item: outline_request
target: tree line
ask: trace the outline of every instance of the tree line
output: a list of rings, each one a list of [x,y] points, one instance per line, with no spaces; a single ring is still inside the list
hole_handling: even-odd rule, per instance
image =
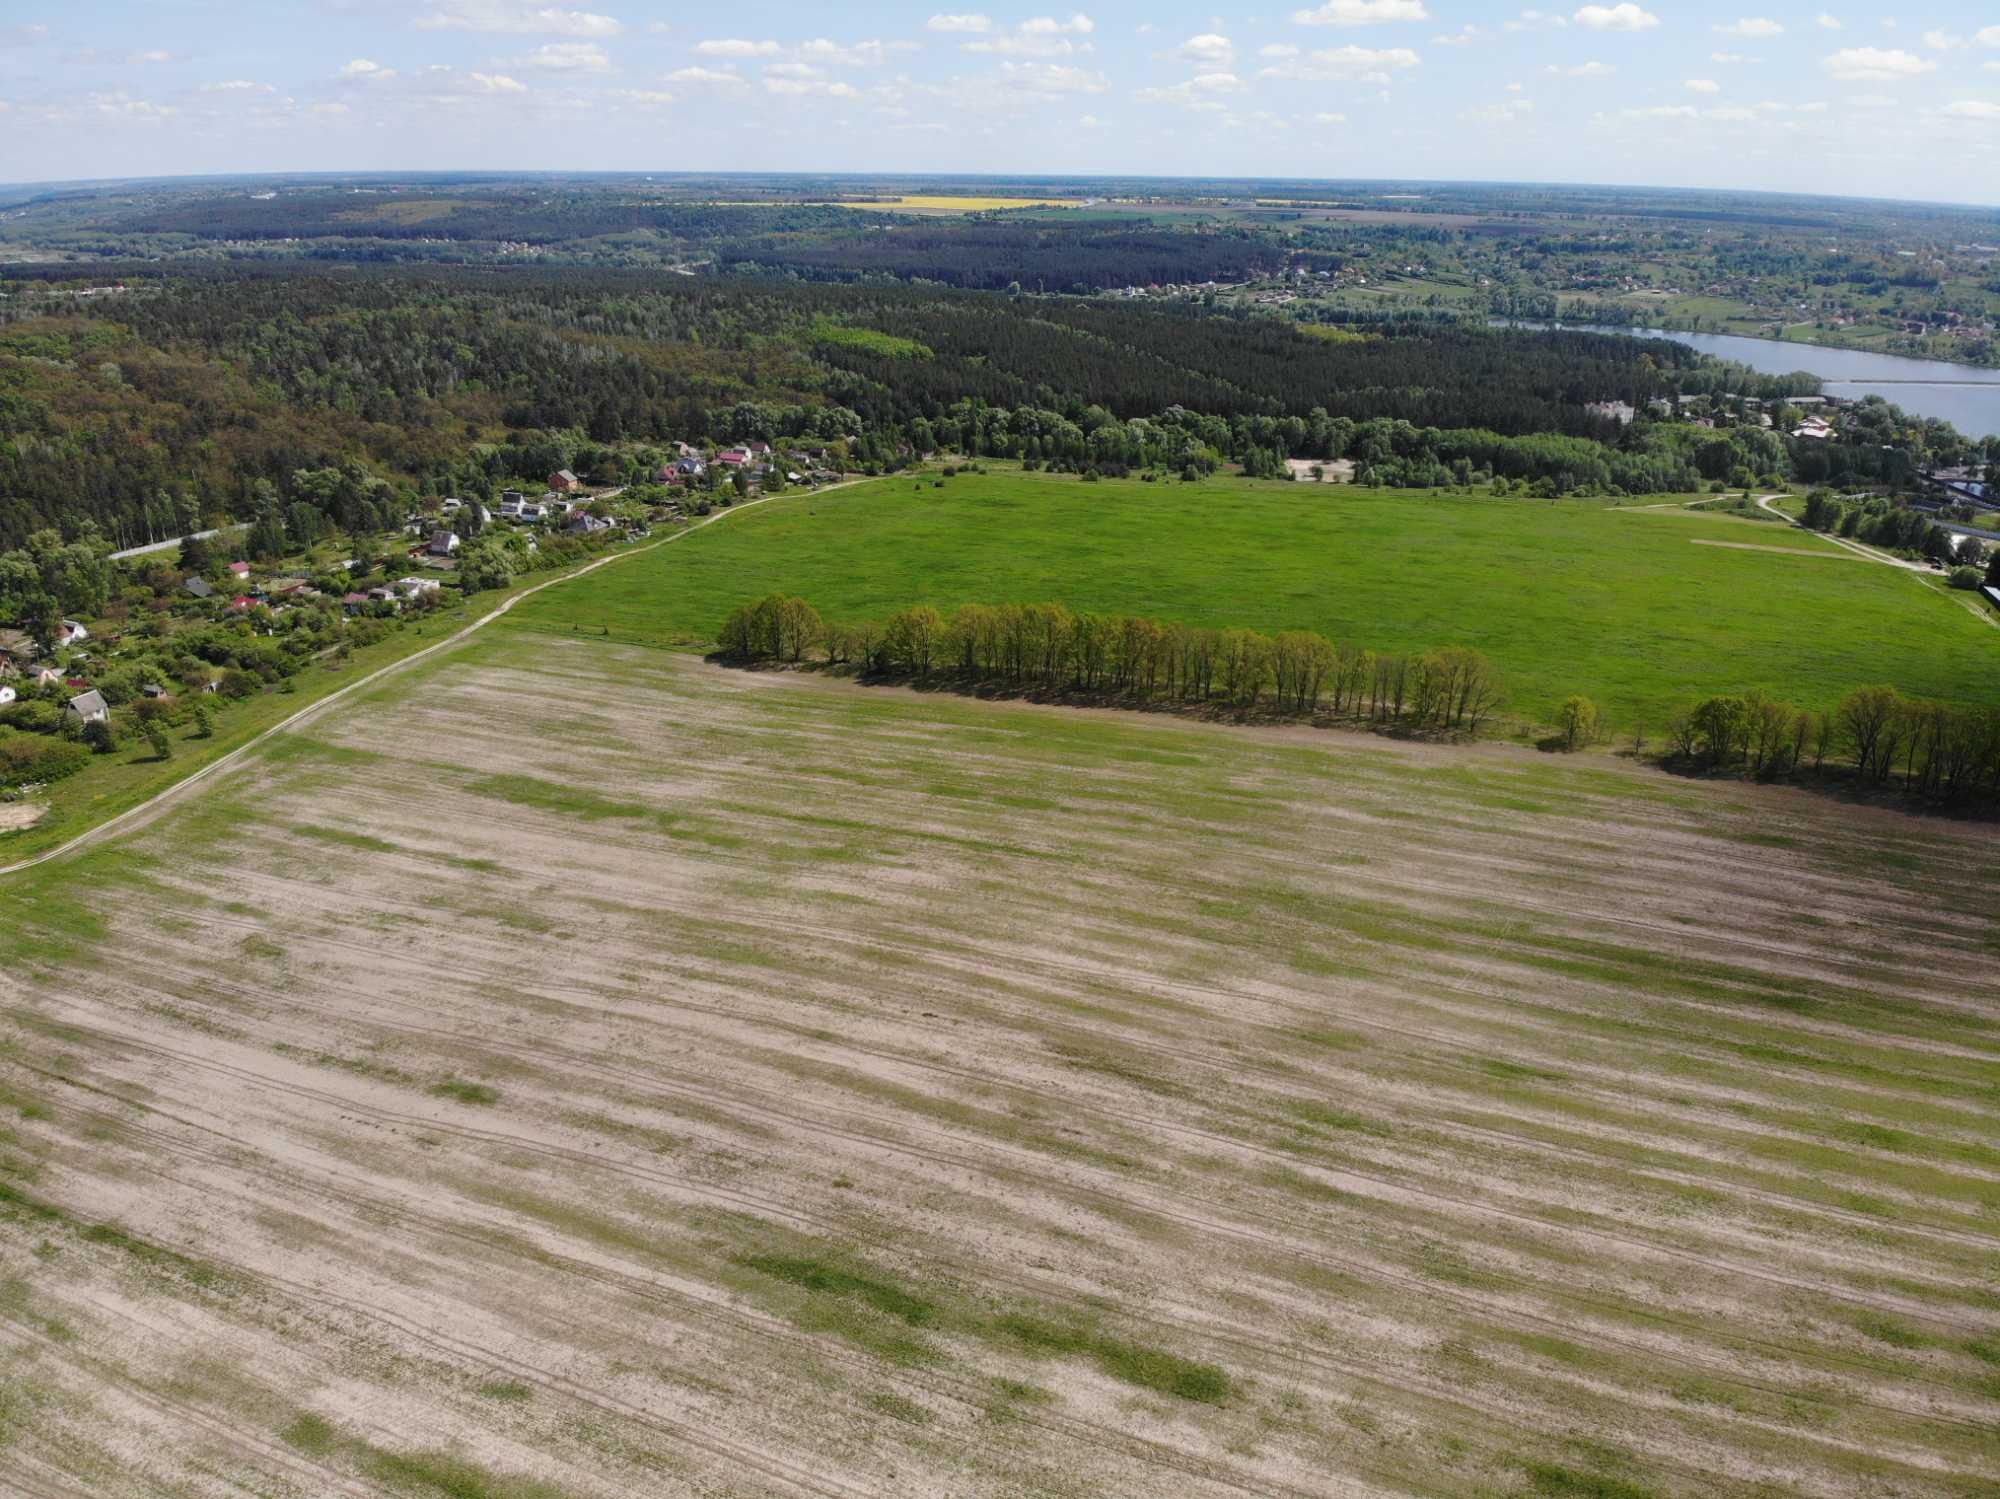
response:
[[[721,655],[733,661],[823,662],[876,676],[939,677],[1139,703],[1216,704],[1300,717],[1324,713],[1426,733],[1475,735],[1503,702],[1501,679],[1483,653],[1460,646],[1408,653],[1374,651],[1304,630],[1267,634],[1245,629],[1215,629],[1143,617],[1071,611],[1060,603],[961,605],[948,614],[931,605],[912,606],[883,621],[826,621],[808,601],[775,592],[730,612],[717,636]]]

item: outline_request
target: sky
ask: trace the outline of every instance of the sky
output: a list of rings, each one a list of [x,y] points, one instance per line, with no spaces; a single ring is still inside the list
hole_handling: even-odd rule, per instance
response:
[[[0,182],[244,172],[490,169],[1197,175],[1541,181],[1764,189],[2000,204],[2000,1],[1928,0],[1909,9],[1731,0],[1635,0],[1541,9],[1450,0],[1315,0],[1241,10],[1140,0],[1055,10],[753,0],[698,4],[627,0],[0,0]]]

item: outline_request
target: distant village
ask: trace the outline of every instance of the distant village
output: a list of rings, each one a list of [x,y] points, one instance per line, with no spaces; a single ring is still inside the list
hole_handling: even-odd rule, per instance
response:
[[[466,563],[485,552],[507,557],[508,573],[562,565],[607,547],[645,540],[656,526],[686,524],[718,507],[786,488],[823,486],[843,478],[836,453],[818,446],[780,453],[764,440],[747,440],[708,451],[676,442],[645,484],[592,487],[567,468],[549,474],[541,491],[507,487],[492,500],[445,496],[419,501],[404,517],[399,542],[356,537],[351,557],[323,548],[259,562],[221,549],[245,545],[253,527],[210,531],[112,554],[120,582],[102,620],[63,619],[44,639],[24,627],[0,630],[0,724],[49,736],[54,746],[103,750],[116,744],[115,717],[129,717],[143,733],[193,725],[204,736],[215,710],[269,686],[290,691],[289,678],[304,666],[378,640],[406,615],[416,616],[490,584],[465,575]],[[75,769],[68,757],[49,754],[47,778]],[[24,779],[0,774],[0,786]]]

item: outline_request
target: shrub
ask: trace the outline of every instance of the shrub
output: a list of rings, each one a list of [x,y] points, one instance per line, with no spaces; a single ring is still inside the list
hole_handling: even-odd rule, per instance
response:
[[[58,780],[74,773],[88,763],[91,754],[82,744],[72,741],[39,737],[0,736],[0,784],[11,785]]]
[[[1984,575],[1980,569],[1972,566],[1959,566],[1951,569],[1947,580],[1950,588],[1966,590],[1976,590],[1982,586]]]
[[[117,746],[117,736],[110,722],[103,718],[84,723],[81,732],[81,742],[93,752],[101,754],[112,752]]]
[[[1566,751],[1574,751],[1594,740],[1599,733],[1599,709],[1588,697],[1577,695],[1566,699],[1557,712],[1558,729],[1562,747]]]

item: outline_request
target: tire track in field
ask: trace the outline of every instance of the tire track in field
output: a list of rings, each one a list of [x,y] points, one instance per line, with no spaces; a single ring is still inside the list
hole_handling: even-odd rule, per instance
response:
[[[475,1232],[455,1220],[431,1216],[381,1192],[374,1179],[341,1170],[321,1169],[325,1181],[260,1160],[255,1174],[327,1209],[366,1222],[356,1204],[397,1224],[490,1252],[500,1251],[630,1295],[635,1299],[691,1313],[730,1328],[784,1344],[792,1351],[826,1359],[983,1412],[992,1404],[991,1392],[969,1381],[935,1373],[920,1376],[798,1332],[777,1316],[733,1304],[725,1290],[711,1297],[567,1255],[538,1243],[526,1251]],[[1251,1496],[1285,1493],[1300,1499],[1322,1499],[1313,1492],[1232,1475],[1210,1459],[1099,1423],[1023,1410],[1010,1412],[1010,1419],[1095,1447],[1120,1451]],[[153,1106],[134,1103],[106,1090],[75,1082],[71,1084],[226,1142],[223,1148],[203,1148],[105,1111],[83,1108],[75,1112],[101,1128],[145,1141],[161,1154],[242,1175],[236,1152],[252,1147],[239,1137]],[[318,1298],[403,1326],[401,1322],[365,1304],[232,1261],[224,1272]],[[164,1178],[212,1199],[221,1191],[254,1208],[263,1202],[239,1186],[224,1187],[162,1172]],[[1461,1409],[1467,1404],[1357,1370],[1352,1377],[1402,1395],[1414,1395]],[[483,1350],[473,1361],[483,1368],[513,1370],[531,1368]],[[437,1134],[471,1133],[430,1121],[418,1121]],[[553,1388],[548,1377],[522,1376],[542,1388]],[[532,1143],[512,1137],[496,1136],[531,1151]],[[586,1164],[606,1165],[579,1152],[570,1152]],[[1186,1332],[1183,1325],[1135,1316]],[[337,1194],[328,1183],[345,1184],[349,1190]],[[802,1219],[810,1229],[832,1227]],[[1245,1348],[1266,1347],[1241,1339]]]
[[[945,1375],[914,1376],[837,1346],[801,1337],[776,1318],[715,1301],[621,1271],[576,1260],[539,1245],[525,1252],[536,1264],[555,1264],[580,1278],[615,1287],[648,1304],[667,1304],[760,1335],[868,1372],[875,1377],[896,1380],[915,1390],[983,1409],[991,1403],[976,1385],[967,1393],[965,1382]],[[1398,1380],[1378,1374],[1372,1364],[1292,1347],[1283,1349],[1288,1365],[1329,1371],[1390,1394],[1458,1412],[1470,1412],[1491,1420],[1502,1430],[1512,1430],[1518,1413],[1507,1404],[1472,1399],[1461,1384],[1440,1386],[1441,1382]],[[1153,1451],[1151,1460],[1187,1473],[1212,1461],[1120,1430],[1076,1418],[1057,1418],[1016,1411],[1021,1421],[1094,1446],[1160,1448],[1170,1455],[1164,1459]],[[418,1225],[445,1239],[462,1239],[482,1249],[503,1248],[449,1220],[432,1219],[418,1211],[372,1194],[368,1197],[373,1208],[398,1222]],[[229,1157],[183,1144],[159,1131],[131,1125],[110,1115],[84,1110],[85,1115],[118,1129],[152,1139],[166,1154],[223,1166],[234,1173],[235,1163]],[[1228,1334],[1213,1335],[1200,1325],[1144,1313],[1130,1315],[1133,1321],[1177,1331],[1195,1332],[1260,1355],[1268,1355],[1272,1344]],[[1289,1495],[1296,1499],[1324,1499],[1324,1495],[1262,1480],[1256,1489],[1213,1473],[1199,1473],[1224,1487],[1255,1496]],[[335,1196],[324,1187],[271,1167],[262,1173],[328,1205],[348,1203],[353,1199]],[[1701,1484],[1713,1484],[1716,1471],[1696,1468],[1648,1448],[1647,1462]],[[1818,1446],[1906,1466],[1900,1459],[1884,1456],[1878,1448],[1814,1435],[1807,1438]],[[551,1386],[528,1371],[534,1368],[483,1352],[472,1359],[486,1367],[507,1369],[543,1389]],[[241,1146],[235,1136],[148,1108],[190,1128]],[[1796,1440],[1800,1433],[1759,1420],[1748,1423],[1766,1435]],[[301,1288],[265,1272],[242,1271],[251,1277],[324,1296],[317,1287]],[[1001,1273],[987,1278],[1033,1291],[1033,1283]],[[367,1179],[331,1170],[327,1176],[368,1186]],[[255,1204],[240,1188],[231,1187],[231,1194]],[[1054,1299],[1075,1300],[1073,1293],[1059,1293]],[[1648,1410],[1670,1410],[1671,1406],[1655,1405]],[[343,1301],[352,1311],[361,1304]]]
[[[1046,978],[1098,982],[1107,976],[1090,964],[1045,957],[995,953],[967,944],[964,957],[902,940],[858,934],[841,928],[789,923],[785,931],[829,945],[887,952],[986,983],[992,971],[1037,970]],[[1462,1057],[1444,1034],[1342,1013],[1338,1023],[1424,1044],[1408,1053],[1427,1063],[1489,1083],[1490,1075]],[[1550,1224],[1536,1215],[1376,1177],[1396,1189],[1435,1197],[1440,1201],[1498,1213],[1547,1228],[1644,1246],[1716,1268],[1729,1268],[1730,1261],[1704,1259],[1695,1251],[1576,1224]],[[1229,1005],[1236,1023],[1257,1026],[1282,1039],[1289,1034],[1283,1027],[1245,1020],[1240,1008],[1253,1005],[1318,1021],[1327,1017],[1303,1006],[1252,993],[1174,978],[1159,985]],[[1878,1232],[1883,1226],[1878,1217],[1746,1184],[1730,1183],[1730,1191],[1772,1207]],[[1558,1152],[1601,1167],[1607,1162],[1582,1147],[1558,1145],[1491,1125],[1453,1125],[1531,1152]],[[1895,1232],[1943,1243],[1956,1243],[1983,1250],[2000,1250],[2000,1238],[1942,1224],[1897,1223]],[[736,1024],[757,1024],[811,1037],[812,1027],[763,1016],[755,1016],[676,996],[666,1001],[671,1006]],[[658,1027],[660,1020],[643,1009],[582,1002],[563,992],[542,989],[540,995],[587,1014]],[[1120,1033],[1120,1044],[1190,1061],[1220,1076],[1240,1066],[1234,1057],[1227,1066],[1196,1052]],[[1440,991],[1484,1002],[1505,996],[1428,973],[1425,982]],[[1643,1174],[1684,1185],[1711,1189],[1715,1178],[1679,1168],[1647,1167]],[[994,1003],[987,987],[978,1003],[988,1009],[1014,1018],[1025,1032],[1039,1016],[1025,1004]],[[946,1070],[943,1064],[843,1041],[846,1049],[921,1069]],[[381,1028],[469,1043],[465,1035],[399,1021],[370,1020]],[[1587,1096],[1615,1106],[1629,1106],[1630,1095],[1612,1087],[1572,1078]],[[208,987],[259,1002],[261,991],[206,972],[200,981]],[[252,920],[204,915],[204,925],[260,934],[267,929]],[[1253,1149],[1251,1142],[1211,1135],[1166,1120],[1152,1127]],[[363,942],[320,934],[315,943],[373,956],[376,950]],[[967,1074],[983,1085],[1035,1097],[1034,1091],[985,1074]],[[746,935],[767,936],[770,930],[756,923],[721,920]],[[1132,1117],[1078,1101],[1074,1106],[1127,1124]],[[914,1020],[906,1022],[913,1029],[948,1037],[950,1028],[927,1027]],[[1274,1157],[1291,1165],[1296,1158],[1277,1152]],[[470,1045],[496,1045],[482,1038],[471,1038]],[[199,995],[185,995],[191,1002],[202,1003]],[[1917,1307],[1915,1315],[1937,1316]]]
[[[1326,1255],[1288,1239],[1136,1199],[1082,1183],[1065,1182],[1062,1189],[1218,1238],[1246,1242],[1282,1257],[1346,1270],[1365,1282],[1371,1279],[1425,1300],[1444,1300],[1499,1326],[1524,1321],[1544,1333],[1614,1348],[1656,1363],[1663,1362],[1775,1397],[1839,1404],[1813,1392],[1770,1386],[1685,1352],[1670,1352],[1526,1311],[1499,1307],[1452,1291],[1437,1282],[1391,1270],[1378,1261]],[[164,1047],[92,1030],[101,1042],[155,1056],[181,1067],[209,1071],[277,1093],[331,1105],[336,1110],[601,1168],[688,1195],[723,1197],[799,1221],[813,1219],[759,1195],[712,1187],[660,1169],[608,1161],[575,1148],[381,1108]],[[1931,1386],[1962,1400],[1963,1394],[1953,1384],[1923,1372],[1886,1371],[1852,1356],[1822,1351],[1808,1353],[1758,1336],[1704,1328],[1664,1313],[1609,1304],[1590,1296],[1481,1267],[1480,1273],[1540,1299],[1565,1300],[1606,1317],[1643,1319],[1708,1344],[1721,1340],[1778,1354],[1801,1366],[1835,1365],[1870,1377]],[[714,1107],[718,1101],[878,1150],[980,1175],[986,1169],[962,1154],[886,1138],[698,1087],[663,1088],[653,1075],[578,1062],[580,1073],[656,1090],[691,1095]],[[1973,1431],[1985,1431],[1984,1423],[1865,1396],[1843,1399],[1900,1419],[1919,1419]],[[926,1251],[931,1262],[988,1280],[1001,1279],[1047,1299],[1073,1301],[1075,1296],[1035,1281],[953,1264],[944,1257]],[[1242,1208],[1243,1216],[1311,1242],[1317,1230],[1266,1211]],[[1217,1341],[1234,1341],[1197,1324],[1168,1322],[1164,1324]],[[18,1065],[60,1082],[61,1074],[18,1061]],[[1188,1194],[1156,1186],[1161,1197],[1186,1201]],[[1804,1438],[1840,1448],[1841,1442],[1807,1433]],[[938,1138],[943,1132],[917,1125],[914,1132]],[[822,1231],[852,1232],[822,1219]],[[1318,1358],[1291,1348],[1289,1357]],[[911,1248],[898,1244],[897,1252],[908,1257]],[[521,1047],[531,1057],[538,1048]]]
[[[201,1431],[235,1452],[251,1454],[284,1476],[318,1485],[326,1492],[335,1492],[358,1499],[376,1499],[379,1490],[348,1479],[328,1467],[290,1449],[224,1423],[191,1404],[136,1382],[115,1366],[80,1349],[72,1343],[53,1338],[24,1320],[0,1309],[0,1322],[14,1329],[22,1338],[55,1361],[79,1369],[94,1381],[121,1390],[126,1397],[193,1430]],[[105,1310],[93,1301],[92,1309],[100,1313]]]

